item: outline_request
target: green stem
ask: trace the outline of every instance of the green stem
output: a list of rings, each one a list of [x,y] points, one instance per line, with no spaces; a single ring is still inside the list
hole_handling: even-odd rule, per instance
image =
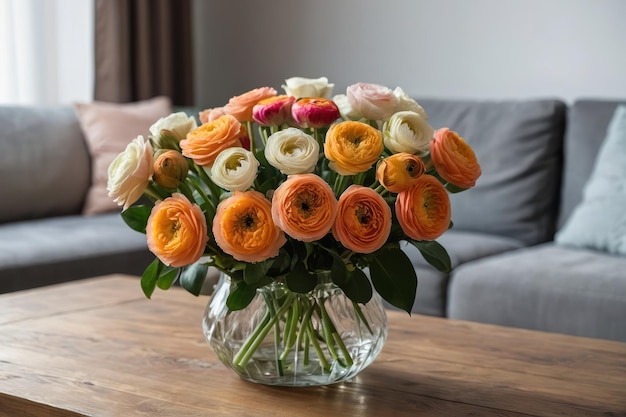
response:
[[[307,332],[308,338],[311,342],[312,345],[318,356],[318,358],[323,369],[330,372],[330,365],[327,360],[323,351],[320,346],[315,334],[311,321],[306,322],[307,328]]]
[[[253,333],[250,335],[233,360],[233,364],[236,366],[240,366],[239,364],[242,360],[242,358],[246,356],[251,347],[257,340],[263,332],[265,336],[270,329],[266,330],[271,320],[271,315],[268,309],[263,317],[263,318]],[[245,365],[241,365],[242,368]]]
[[[298,302],[293,302],[291,310],[289,313],[287,322],[285,325],[285,333],[283,339],[284,349],[282,354],[280,358],[282,361],[286,359],[290,351],[296,343],[297,336],[296,338],[297,327],[300,315]]]
[[[247,129],[250,142],[250,150],[254,155],[255,151],[255,134],[253,128],[253,124],[250,120],[246,122],[246,127]]]
[[[208,196],[199,184],[195,181],[188,177],[186,182],[190,183],[207,205],[207,209],[211,210],[209,218],[212,219],[214,216],[216,212],[216,207],[214,203]]]
[[[304,359],[304,364],[308,364],[309,360],[309,354],[307,334],[306,329],[307,329],[307,325],[310,321],[312,313],[314,308],[314,304],[310,304],[306,310],[304,314],[297,334],[296,343],[297,348],[300,348],[301,343],[303,345]]]
[[[324,305],[325,300],[321,300],[319,304],[322,320],[322,328],[323,336],[327,346],[329,352],[334,360],[338,361],[343,367],[343,365],[336,350],[333,336],[332,331],[332,325],[329,317]]]
[[[360,307],[356,302],[352,301],[352,302],[357,318],[361,320],[366,327],[370,333],[371,334],[373,335],[373,332],[369,324]]]

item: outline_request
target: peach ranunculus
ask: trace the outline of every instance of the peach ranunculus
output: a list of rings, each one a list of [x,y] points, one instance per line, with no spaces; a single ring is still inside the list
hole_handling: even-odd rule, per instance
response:
[[[381,132],[377,129],[365,123],[354,121],[344,121],[331,126],[326,135],[326,139],[324,143],[324,153],[326,157],[330,162],[329,167],[335,171],[342,175],[354,175],[354,174],[367,171],[376,161],[384,150],[384,146]]]
[[[447,128],[441,128],[436,131],[433,139],[430,143],[430,152],[432,162],[437,172],[444,180],[453,185],[462,189],[473,187],[480,176],[482,172],[473,149],[456,132],[452,131]]]
[[[449,228],[451,216],[451,209],[449,196],[445,188],[438,179],[431,175],[421,175],[410,188],[398,194],[395,206],[395,210],[398,222],[406,235],[415,240],[433,240],[439,237]]]
[[[398,153],[384,159],[379,162],[376,171],[376,177],[381,184],[389,191],[394,193],[398,193],[403,191],[410,187],[425,171],[425,167],[424,163],[418,156],[408,153]]]
[[[148,247],[164,264],[174,267],[180,267],[192,264],[200,259],[203,254],[208,239],[206,218],[198,205],[192,203],[182,194],[175,192],[172,196],[156,203],[152,210],[147,223],[146,232]]]
[[[337,211],[337,201],[331,188],[322,178],[314,174],[300,174],[291,176],[275,190],[272,199],[272,215],[275,223],[292,238],[306,242],[311,242],[323,238],[330,230],[333,225]]]
[[[153,166],[154,168],[154,173],[153,178],[156,183],[165,188],[176,188],[187,178],[189,166],[186,158],[180,153],[174,150],[164,150],[157,153]]]
[[[391,209],[382,196],[372,189],[368,187],[357,185],[350,185],[340,197],[338,203],[338,210],[332,230],[333,235],[343,246],[357,253],[371,253],[381,248],[386,242],[390,234],[392,220]]]
[[[123,210],[127,209],[141,197],[148,186],[150,179],[153,174],[153,150],[150,142],[146,140],[140,135],[131,141],[127,146],[124,151],[117,155],[108,168],[107,175],[108,175],[107,184],[108,195],[113,198],[118,205],[123,205]]]
[[[353,109],[364,117],[370,120],[383,121],[388,119],[396,110],[398,102],[398,98],[391,89],[380,85],[368,83],[357,83],[348,87],[346,93],[349,102]]]
[[[291,109],[296,100],[294,96],[280,95],[261,100],[253,106],[253,114],[252,116],[255,122],[262,126],[279,126],[286,123],[292,122]]]
[[[252,90],[238,96],[232,97],[223,109],[225,113],[233,116],[241,122],[249,122],[253,121],[253,107],[260,101],[267,98],[272,97],[277,95],[277,91],[273,88],[269,87],[260,87]]]
[[[292,107],[292,115],[294,120],[300,127],[321,128],[329,125],[341,117],[338,106],[331,100],[317,97],[311,98],[302,98],[295,102]]]
[[[237,146],[242,146],[241,139],[247,137],[246,130],[236,118],[230,115],[225,115],[213,121],[206,123],[188,133],[186,138],[180,142],[183,155],[194,160],[195,163],[202,166],[211,166],[219,153],[225,149]]]
[[[219,203],[213,222],[212,231],[217,243],[222,250],[236,259],[243,262],[260,262],[278,255],[280,249],[286,242],[285,233],[272,221],[271,204],[259,191],[249,191],[243,192],[235,191],[232,196]]]
[[[217,108],[213,108],[202,110],[204,111],[199,112],[199,118],[201,123],[204,124],[213,121],[226,114],[223,107],[215,107]]]

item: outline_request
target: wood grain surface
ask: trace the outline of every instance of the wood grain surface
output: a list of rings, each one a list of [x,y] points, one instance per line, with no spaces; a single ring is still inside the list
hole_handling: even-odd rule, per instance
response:
[[[389,337],[379,358],[352,381],[324,387],[290,388],[263,386],[244,381],[220,364],[204,340],[200,320],[209,298],[192,296],[179,288],[157,292],[151,301],[144,298],[137,278],[117,275],[0,295],[0,416],[21,417],[72,416],[238,416],[394,416],[626,416],[626,343],[554,334],[393,312],[389,312]]]

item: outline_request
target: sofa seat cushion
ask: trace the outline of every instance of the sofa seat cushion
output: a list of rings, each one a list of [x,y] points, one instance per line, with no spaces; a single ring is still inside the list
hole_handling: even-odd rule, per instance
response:
[[[583,249],[571,249],[557,246],[551,242],[538,246],[519,250],[461,265],[451,276],[447,311],[450,318],[482,322],[583,336],[626,341],[626,326],[623,321],[626,316],[626,258]]]
[[[58,217],[5,224],[0,225],[0,293],[115,272],[140,275],[154,257],[147,249],[145,235],[138,233],[126,226],[118,213],[86,217],[78,215]]]
[[[457,100],[418,100],[428,113],[430,122],[434,128],[448,127],[462,136],[474,150],[482,169],[482,175],[478,180],[475,187],[465,192],[451,195],[452,217],[456,229],[511,237],[531,245],[551,240],[555,231],[554,225],[557,213],[562,165],[562,147],[566,108],[563,102],[555,100],[465,101]]]
[[[522,247],[523,243],[514,239],[463,231],[449,230],[437,240],[447,249],[453,268],[470,261]],[[412,311],[416,313],[439,316],[444,316],[446,309],[446,302],[449,273],[440,272],[426,262],[419,252],[413,245],[406,243],[401,247],[409,257],[415,268],[418,278],[418,286],[416,300]]]

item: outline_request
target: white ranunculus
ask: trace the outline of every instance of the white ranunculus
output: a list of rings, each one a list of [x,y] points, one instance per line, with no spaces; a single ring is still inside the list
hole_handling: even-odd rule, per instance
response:
[[[313,172],[317,163],[319,155],[319,145],[313,137],[296,128],[289,128],[275,133],[268,138],[265,150],[265,156],[269,163],[286,175],[300,174]]]
[[[151,126],[149,130],[154,139],[158,142],[162,130],[165,129],[170,131],[177,137],[178,141],[184,139],[189,132],[197,128],[197,123],[195,118],[186,114],[184,111],[170,114],[166,117],[161,118]]]
[[[428,120],[428,117],[424,109],[417,102],[404,92],[402,88],[398,87],[393,91],[394,95],[398,98],[398,102],[396,106],[396,112],[407,111],[412,111],[420,115],[423,119]]]
[[[253,153],[241,147],[233,147],[226,149],[219,153],[211,168],[205,168],[210,177],[218,186],[230,191],[245,191],[250,188],[257,176],[259,164]]]
[[[345,94],[334,95],[333,100],[339,109],[341,115],[344,120],[348,120],[359,121],[365,118],[357,112],[351,105],[348,98]]]
[[[404,152],[421,156],[425,154],[429,148],[429,144],[432,139],[434,134],[434,130],[427,120],[417,113],[412,111],[402,111],[392,115],[390,119],[384,123],[383,130],[383,138],[384,144],[388,149],[394,153]]]
[[[293,96],[297,98],[315,97],[330,98],[334,84],[328,83],[328,79],[325,77],[314,79],[299,77],[293,77],[285,80],[287,85],[281,85],[287,95]]]
[[[127,146],[112,162],[108,168],[108,178],[107,185],[108,195],[113,198],[115,202],[125,210],[140,198],[147,187],[150,179],[153,174],[153,150],[149,142],[140,135],[131,141]]]

